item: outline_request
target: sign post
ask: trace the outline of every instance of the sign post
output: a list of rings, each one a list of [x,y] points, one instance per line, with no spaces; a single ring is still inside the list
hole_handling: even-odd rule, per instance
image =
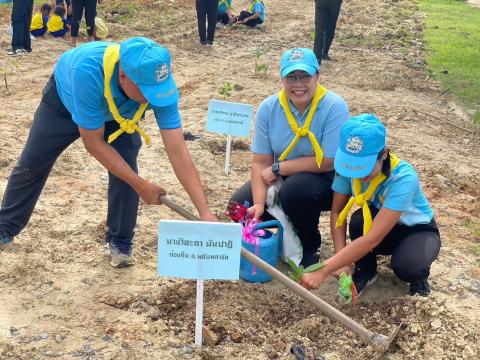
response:
[[[207,131],[212,132],[219,133],[227,135],[226,155],[225,164],[225,173],[229,174],[231,148],[231,144],[232,136],[248,137],[250,132],[250,126],[253,114],[253,105],[238,103],[216,100],[210,100],[208,105],[207,126]]]
[[[204,279],[239,280],[240,255],[242,232],[240,224],[196,221],[161,220],[159,224],[158,241],[158,260],[157,275],[197,280],[195,338],[195,346],[202,346],[203,301]]]

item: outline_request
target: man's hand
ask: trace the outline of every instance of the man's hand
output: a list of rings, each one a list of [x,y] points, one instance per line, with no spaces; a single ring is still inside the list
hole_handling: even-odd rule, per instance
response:
[[[302,277],[300,281],[300,285],[301,285],[307,289],[311,290],[316,289],[325,281],[327,276],[322,269],[313,272],[307,273],[305,273]]]
[[[264,183],[269,186],[270,185],[271,185],[277,180],[277,176],[272,172],[272,170],[271,166],[268,166],[268,167],[262,170],[261,176]]]
[[[200,219],[203,221],[215,222],[219,222],[219,220],[215,215],[210,212],[204,214],[200,214]]]
[[[265,206],[262,204],[255,204],[247,210],[248,214],[253,215],[253,216],[255,219],[259,219],[263,214],[265,210]]]
[[[149,205],[157,205],[161,204],[160,200],[159,199],[160,196],[164,196],[166,195],[166,191],[159,185],[149,181],[147,179],[145,184],[142,188],[138,190],[138,193],[143,202],[144,202]]]

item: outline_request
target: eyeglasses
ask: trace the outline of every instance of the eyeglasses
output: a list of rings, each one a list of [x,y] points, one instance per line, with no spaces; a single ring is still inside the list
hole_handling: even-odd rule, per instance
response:
[[[303,74],[297,75],[290,74],[285,77],[286,81],[291,84],[292,84],[299,81],[304,84],[305,84],[309,83],[313,76],[306,73]]]

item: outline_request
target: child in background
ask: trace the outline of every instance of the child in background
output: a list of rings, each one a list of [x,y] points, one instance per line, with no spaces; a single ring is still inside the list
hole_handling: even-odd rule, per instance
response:
[[[38,37],[44,36],[47,30],[47,24],[49,20],[49,15],[51,11],[51,7],[48,3],[44,3],[40,8],[38,12],[32,17],[32,23],[31,21],[30,31],[33,36]]]
[[[52,36],[57,37],[64,37],[69,30],[70,30],[70,26],[69,22],[65,18],[65,14],[66,12],[64,6],[57,6],[54,10],[54,15],[50,19],[47,24],[48,30]]]
[[[232,0],[219,0],[217,12],[217,23],[220,22],[224,25],[232,24],[234,20],[234,17],[231,11],[232,5]]]
[[[247,11],[241,11],[240,15],[236,19],[236,24],[242,24],[250,27],[254,27],[261,24],[265,21],[265,6],[262,0],[251,0],[250,6]]]

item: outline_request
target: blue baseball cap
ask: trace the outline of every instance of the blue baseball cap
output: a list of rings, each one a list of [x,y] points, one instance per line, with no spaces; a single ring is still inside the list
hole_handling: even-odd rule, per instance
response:
[[[133,81],[139,88],[143,95],[152,106],[168,106],[178,101],[179,97],[179,93],[171,72],[170,57],[169,51],[152,40],[142,37],[134,37],[120,43],[120,64],[129,79]]]
[[[318,61],[313,51],[307,48],[295,48],[285,52],[281,58],[281,77],[284,78],[290,73],[296,70],[301,70],[306,72],[312,76],[319,71],[319,66]]]
[[[378,155],[386,146],[386,130],[384,126],[377,117],[371,114],[363,114],[353,117],[345,123],[340,132],[340,143],[336,153],[334,163],[335,171],[342,176],[354,178],[363,178],[369,175],[373,169]]]

